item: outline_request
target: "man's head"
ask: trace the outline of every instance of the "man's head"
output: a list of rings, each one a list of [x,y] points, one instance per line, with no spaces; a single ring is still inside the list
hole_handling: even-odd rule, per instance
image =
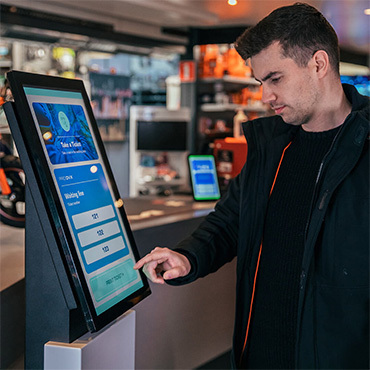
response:
[[[302,3],[296,3],[296,4],[279,8],[275,10],[262,20],[255,26],[246,30],[236,41],[235,47],[244,60],[255,56],[275,42],[279,42],[283,51],[283,56],[291,58],[296,62],[298,66],[305,67],[317,50],[324,50],[328,55],[330,64],[335,74],[339,77],[339,49],[337,36],[333,28],[321,13],[312,6]]]

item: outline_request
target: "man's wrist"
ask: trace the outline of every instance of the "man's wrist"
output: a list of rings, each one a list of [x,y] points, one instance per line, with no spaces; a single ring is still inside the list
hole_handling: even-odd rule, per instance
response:
[[[190,266],[190,270],[188,274],[185,276],[170,280],[167,280],[166,283],[170,285],[182,285],[187,284],[195,280],[196,278],[197,265],[195,256],[191,253],[186,250],[179,248],[178,249],[174,249],[174,251],[181,254],[186,257],[189,262]]]

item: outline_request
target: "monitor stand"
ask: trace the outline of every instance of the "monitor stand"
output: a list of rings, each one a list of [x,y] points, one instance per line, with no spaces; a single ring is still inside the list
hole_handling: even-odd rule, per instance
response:
[[[113,322],[113,323],[94,333],[87,333],[75,341],[69,344],[51,341],[46,343],[44,349],[44,369],[62,370],[71,369],[76,370],[99,369],[135,369],[135,311],[129,310]]]
[[[43,360],[44,344],[49,341],[55,341],[68,343],[72,342],[87,332],[87,328],[82,311],[74,297],[58,248],[54,239],[49,221],[44,208],[40,194],[33,194],[27,179],[26,196],[26,222],[25,245],[25,270],[26,292],[26,320],[25,369],[32,369],[43,368]]]

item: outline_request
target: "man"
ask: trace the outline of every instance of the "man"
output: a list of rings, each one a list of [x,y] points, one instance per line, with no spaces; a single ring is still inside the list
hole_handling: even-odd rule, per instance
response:
[[[156,248],[136,264],[135,268],[142,268],[153,282],[178,285],[190,282],[216,270],[237,255],[237,299],[232,361],[235,368],[368,368],[369,360],[369,100],[357,93],[354,87],[340,84],[338,40],[335,32],[323,15],[310,5],[297,3],[274,11],[252,28],[245,31],[236,42],[236,48],[243,58],[250,61],[255,77],[263,86],[263,102],[270,104],[276,115],[247,122],[243,128],[248,144],[248,155],[246,164],[215,209],[192,235],[178,245],[175,251],[164,248]]]

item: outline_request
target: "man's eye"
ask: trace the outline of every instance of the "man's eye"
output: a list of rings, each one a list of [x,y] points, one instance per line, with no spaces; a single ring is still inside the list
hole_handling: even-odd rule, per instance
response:
[[[280,81],[281,77],[277,77],[279,78],[275,78],[271,79],[271,82],[276,84],[277,83]]]

